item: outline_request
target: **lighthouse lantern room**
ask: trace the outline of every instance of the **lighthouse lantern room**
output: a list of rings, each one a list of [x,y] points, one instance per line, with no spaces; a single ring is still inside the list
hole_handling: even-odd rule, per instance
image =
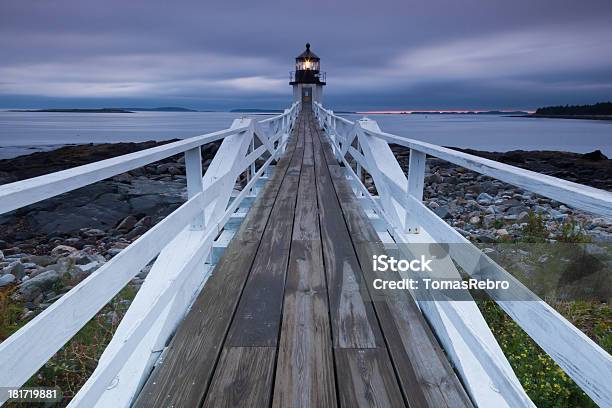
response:
[[[322,90],[324,85],[326,85],[325,78],[325,73],[320,71],[320,58],[310,50],[310,44],[307,42],[305,51],[296,58],[295,67],[295,71],[291,73],[291,78],[290,83],[293,87],[293,101],[300,101],[304,104],[311,104],[313,100],[322,103]]]

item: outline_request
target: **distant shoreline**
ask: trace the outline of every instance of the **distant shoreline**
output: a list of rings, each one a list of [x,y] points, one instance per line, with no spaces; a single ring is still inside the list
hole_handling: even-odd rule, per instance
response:
[[[512,115],[507,117],[533,118],[541,118],[562,119],[595,120],[608,121],[612,121],[612,115],[553,115],[533,114],[528,115]]]
[[[198,112],[198,111],[186,108],[178,107],[169,107],[147,108],[135,108],[129,107],[131,108],[55,108],[33,109],[15,109],[7,110],[7,112],[43,113],[125,113],[148,112]]]
[[[100,109],[46,109],[24,110],[8,110],[8,112],[35,113],[133,113],[135,112],[122,109],[110,108],[104,108]]]

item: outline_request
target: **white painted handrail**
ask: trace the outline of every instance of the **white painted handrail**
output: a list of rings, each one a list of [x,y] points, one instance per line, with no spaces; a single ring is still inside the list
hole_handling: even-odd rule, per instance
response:
[[[201,146],[248,130],[248,126],[232,128],[197,136],[152,148],[108,159],[45,175],[0,186],[0,214],[5,213],[102,180]],[[299,105],[295,103],[292,107],[280,115],[263,120],[259,123],[272,124],[292,118],[294,119]]]
[[[422,203],[422,196],[425,155],[430,155],[589,212],[612,218],[612,193],[504,164],[424,142],[382,132],[374,121],[367,119],[352,122],[338,116],[315,101],[312,107],[321,126],[330,137],[338,160],[344,163],[349,177],[369,196],[360,176],[350,168],[349,157],[371,174],[379,195],[375,209],[387,225],[388,231],[396,241],[406,243],[433,242],[450,244],[449,256],[466,272],[475,276],[511,280],[514,291],[512,300],[493,291],[488,293],[562,368],[600,406],[612,407],[612,388],[609,383],[612,376],[612,357],[584,334],[483,253]],[[469,302],[440,302],[420,302],[421,307],[456,366],[473,400],[489,405],[496,399],[474,374],[478,368],[486,371],[489,380],[501,394],[507,393],[509,398],[500,403],[513,407],[522,399],[521,405],[530,406],[531,402],[508,385],[518,383],[494,339],[476,306]],[[402,171],[390,148],[388,142],[411,148],[408,178]],[[360,150],[351,146],[357,138]],[[454,270],[451,261],[447,267]],[[493,369],[496,364],[501,370]]]
[[[576,208],[612,218],[612,193],[607,191],[587,186],[502,163],[421,141],[361,127],[363,132],[391,143],[403,146],[444,160],[487,176],[498,179],[507,183],[536,193]],[[315,109],[327,118],[342,122],[348,125],[354,126],[360,124],[335,115],[315,102]]]
[[[145,266],[157,256],[154,265],[104,353],[94,374],[74,399],[73,406],[91,406],[110,397],[113,406],[128,405],[138,390],[139,385],[149,372],[157,352],[150,349],[141,350],[137,361],[127,358],[146,339],[158,344],[165,344],[206,278],[202,260],[208,257],[214,240],[284,149],[300,108],[300,103],[295,103],[282,114],[257,122],[250,119],[237,119],[228,129],[22,181],[0,186],[0,213],[10,211],[180,153],[185,153],[188,201],[67,293],[10,337],[0,344],[0,387],[20,387],[71,338]],[[203,177],[200,146],[218,140],[224,140]],[[248,183],[236,197],[231,196],[237,176],[248,171]],[[256,161],[266,153],[270,154],[256,172]],[[112,395],[112,389],[122,389],[119,397]],[[255,149],[255,138],[262,144]],[[112,380],[118,383],[110,387]]]

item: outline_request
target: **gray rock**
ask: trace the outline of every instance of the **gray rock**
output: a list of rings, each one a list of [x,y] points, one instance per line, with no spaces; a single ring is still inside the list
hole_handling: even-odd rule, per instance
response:
[[[518,215],[518,219],[516,220],[520,223],[523,223],[528,221],[529,219],[529,214],[527,211],[523,211]]]
[[[493,199],[494,198],[490,195],[486,193],[480,193],[477,198],[477,202],[482,205],[490,204]]]
[[[0,288],[12,284],[14,281],[15,283],[16,277],[12,274],[8,273],[0,276]]]
[[[75,265],[73,269],[74,269],[73,275],[77,275],[81,274],[88,275],[95,271],[96,270],[101,266],[103,265],[103,262],[94,261],[83,265]]]
[[[163,204],[163,199],[161,195],[155,194],[145,195],[137,197],[131,198],[129,201],[133,213],[145,213],[150,211]]]
[[[123,249],[121,248],[110,248],[107,252],[108,255],[112,257],[113,257],[119,254]]]
[[[492,226],[495,222],[496,218],[494,214],[487,214],[483,219],[483,225],[488,228]]]
[[[501,210],[496,206],[494,205],[490,205],[489,207],[488,205],[486,212],[489,214],[495,214],[493,215],[501,214]]]
[[[132,229],[136,224],[138,222],[137,218],[132,215],[129,215],[121,221],[121,223],[117,226],[117,230],[122,231],[128,231]]]
[[[434,209],[433,212],[439,217],[443,219],[446,219],[451,218],[451,214],[447,206],[441,206],[439,207]]]
[[[506,214],[511,215],[518,215],[523,212],[525,212],[529,210],[529,208],[523,205],[518,205],[510,207],[506,210]]]
[[[27,262],[22,264],[25,269],[33,269],[37,268],[38,265],[32,262]]]
[[[488,234],[480,234],[475,236],[476,240],[483,243],[492,243],[496,242],[496,239],[492,236]]]
[[[469,223],[476,225],[481,222],[480,216],[475,215],[471,217],[470,216]]]
[[[123,173],[113,177],[113,180],[119,182],[129,182],[131,181],[133,177],[128,173]]]
[[[44,255],[31,255],[26,258],[29,262],[30,262],[34,263],[40,266],[45,267],[54,263],[55,263],[57,258],[52,256]]]
[[[550,213],[552,217],[555,221],[562,221],[568,218],[568,214],[565,214],[561,212],[554,209],[551,209]]]
[[[4,252],[3,254],[2,250],[0,250],[0,262],[4,260]]]
[[[19,286],[18,290],[14,296],[20,300],[25,301],[32,301],[41,295],[43,290],[51,288],[60,278],[59,273],[53,270],[49,270],[40,274],[37,276],[26,281]]]
[[[105,236],[106,234],[105,232],[99,229],[89,229],[83,232],[83,233],[86,237],[90,237],[97,238]]]
[[[77,249],[73,247],[65,245],[58,245],[51,251],[51,255],[54,256],[63,256],[71,254],[77,252]]]
[[[499,229],[495,231],[496,234],[501,237],[508,236],[509,234],[509,232],[505,229]]]
[[[153,221],[151,217],[150,216],[146,216],[142,218],[135,224],[134,228],[135,227],[141,227],[148,228],[152,226],[153,225]]]
[[[493,183],[495,182],[488,180],[490,181],[485,181],[481,183],[480,184],[480,188],[481,186],[482,190],[491,194],[497,194],[499,190],[498,186]]]
[[[1,273],[4,274],[10,274],[14,275],[17,279],[21,279],[25,274],[25,268],[23,264],[19,261],[14,261],[4,268],[2,269]]]

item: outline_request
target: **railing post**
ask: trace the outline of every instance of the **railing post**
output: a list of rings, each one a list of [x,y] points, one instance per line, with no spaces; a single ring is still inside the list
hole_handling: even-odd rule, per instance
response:
[[[286,109],[284,111],[285,117],[283,118],[284,122],[282,129],[281,143],[283,144],[282,151],[283,152],[285,152],[286,148],[286,144],[285,142],[289,136],[293,122],[294,122],[293,116],[296,110],[292,110]]]
[[[188,199],[190,199],[199,193],[203,192],[202,170],[201,151],[201,146],[196,147],[184,152],[186,169],[187,189]],[[198,216],[193,219],[191,226],[191,230],[202,230],[204,226],[204,209],[202,209]]]
[[[363,174],[362,167],[360,162],[356,160],[356,172],[358,179],[360,183],[364,184]],[[358,137],[357,139],[356,137],[357,151],[362,154],[361,149],[361,145]],[[362,196],[363,195],[360,189],[360,196]]]
[[[426,154],[420,151],[414,149],[410,149],[409,165],[408,172],[408,182],[407,187],[408,203],[410,203],[410,198],[413,198],[420,202],[423,198],[424,180],[426,158]],[[411,215],[410,206],[408,207],[406,215],[405,226],[405,231],[408,233],[419,233],[419,224],[415,217]]]

